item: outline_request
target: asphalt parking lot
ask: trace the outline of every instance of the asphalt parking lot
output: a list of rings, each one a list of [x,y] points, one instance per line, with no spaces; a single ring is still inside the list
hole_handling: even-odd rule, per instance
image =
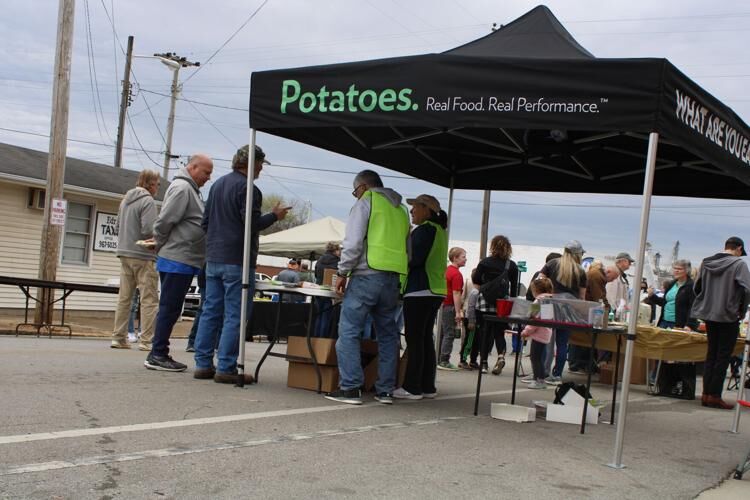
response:
[[[438,399],[382,405],[368,397],[361,407],[332,403],[314,392],[286,388],[286,361],[270,357],[263,368],[260,383],[242,389],[192,378],[191,373],[153,372],[141,366],[146,353],[108,349],[107,339],[0,336],[0,498],[234,498],[241,496],[271,498],[310,497],[407,498],[443,498],[463,496],[502,498],[691,498],[722,483],[750,447],[750,413],[744,412],[739,435],[728,433],[733,413],[703,408],[700,403],[648,396],[642,386],[633,388],[625,436],[624,470],[615,470],[604,465],[612,461],[615,428],[605,423],[590,426],[582,437],[577,426],[540,420],[522,425],[489,418],[489,403],[509,401],[511,374],[485,378],[479,416],[472,415],[475,372],[438,372]],[[721,498],[750,498],[750,482],[727,480],[739,493],[723,488]],[[517,403],[530,406],[532,399],[552,399],[552,391],[520,391]],[[251,343],[247,349],[248,366],[253,368],[266,344]],[[181,338],[173,342],[175,359],[192,364]],[[610,398],[609,386],[594,385],[593,396],[604,401]]]

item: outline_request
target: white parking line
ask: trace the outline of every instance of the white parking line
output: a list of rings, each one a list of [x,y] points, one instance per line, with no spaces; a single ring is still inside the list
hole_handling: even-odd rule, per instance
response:
[[[358,406],[343,404],[304,408],[251,413],[180,420],[95,428],[78,429],[40,433],[4,436],[0,436],[0,445],[7,444],[91,436],[128,432],[149,431],[200,425],[213,424],[270,418],[363,408],[373,407],[373,405]],[[434,400],[448,400],[474,397],[476,393],[466,393],[439,397]],[[510,390],[497,391],[481,393],[482,396],[489,396],[509,394]],[[398,404],[409,403],[424,403],[430,400],[420,401],[398,401]],[[530,389],[518,389],[516,393],[526,391]]]
[[[227,442],[193,447],[167,448],[128,453],[96,456],[74,459],[67,461],[57,461],[29,464],[0,469],[0,476],[4,476],[63,469],[102,464],[133,461],[151,458],[160,458],[251,447],[288,442],[295,442],[320,438],[387,430],[400,429],[417,426],[434,425],[447,421],[460,419],[465,417],[444,417],[428,420],[390,423],[320,431],[310,433],[282,435],[278,436],[239,442]]]

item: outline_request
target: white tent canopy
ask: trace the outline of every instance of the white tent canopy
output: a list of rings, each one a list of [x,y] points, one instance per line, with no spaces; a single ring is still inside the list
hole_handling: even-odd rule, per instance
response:
[[[311,253],[316,258],[325,253],[327,243],[332,242],[341,243],[345,233],[345,223],[333,217],[325,217],[306,224],[294,227],[287,230],[260,237],[259,254],[286,257],[311,258]]]

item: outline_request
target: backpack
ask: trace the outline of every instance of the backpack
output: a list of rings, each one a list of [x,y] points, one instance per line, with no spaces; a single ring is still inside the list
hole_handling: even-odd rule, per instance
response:
[[[497,299],[506,298],[509,296],[510,290],[510,281],[508,277],[508,272],[510,259],[507,259],[505,265],[504,270],[495,278],[481,285],[479,290],[486,302],[493,305]]]
[[[569,390],[572,390],[578,393],[581,397],[586,398],[586,386],[583,384],[577,384],[573,382],[565,382],[558,386],[555,391],[555,396],[553,404],[563,404],[562,399]],[[590,393],[589,392],[588,397],[590,400],[592,397]]]

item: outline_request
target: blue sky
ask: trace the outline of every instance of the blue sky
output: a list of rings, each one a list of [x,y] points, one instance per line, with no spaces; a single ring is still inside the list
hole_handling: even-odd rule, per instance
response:
[[[319,3],[300,0],[269,0],[252,20],[200,70],[182,69],[183,98],[224,107],[178,101],[173,151],[184,156],[201,150],[216,158],[216,177],[226,173],[235,147],[248,142],[247,113],[249,78],[252,71],[443,51],[486,34],[494,23],[506,24],[538,4],[528,1],[333,0]],[[205,63],[263,1],[209,3],[190,0],[143,1],[77,0],[76,11],[69,138],[104,144],[69,143],[68,155],[111,165],[124,57],[112,29],[124,45],[128,35],[135,35],[135,54],[171,51]],[[746,51],[750,5],[739,0],[710,3],[698,1],[550,1],[546,4],[580,43],[598,57],[666,57],[706,89],[734,109],[747,123],[750,112]],[[53,0],[5,0],[0,29],[0,141],[41,150],[47,148],[58,2]],[[559,246],[571,238],[580,239],[591,253],[605,255],[637,247],[640,197],[541,193],[494,192],[489,234],[505,233],[516,244]],[[345,219],[351,204],[352,174],[310,171],[281,165],[339,170],[352,173],[369,166],[358,161],[259,133],[258,140],[272,161],[259,183],[264,192],[312,202],[314,218],[327,215]],[[749,202],[679,198],[655,198],[648,240],[666,256],[677,239],[681,242],[681,255],[695,261],[718,250],[728,235],[746,236]],[[167,98],[172,73],[153,59],[135,59],[133,68],[138,82],[126,131],[126,147],[139,149],[138,139],[149,154],[128,149],[125,154],[126,169],[160,168],[168,110]],[[479,239],[481,192],[459,191],[456,195],[452,237],[464,240]],[[435,194],[447,207],[448,190],[377,167],[378,172],[398,178],[386,178],[386,183],[408,197],[423,193]],[[87,50],[88,26],[92,50]]]

